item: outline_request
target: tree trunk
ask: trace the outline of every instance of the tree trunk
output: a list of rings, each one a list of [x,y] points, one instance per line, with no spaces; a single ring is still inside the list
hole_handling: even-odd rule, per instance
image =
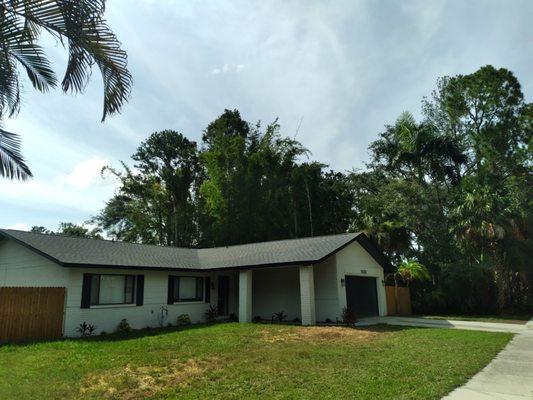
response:
[[[497,313],[502,314],[508,305],[509,293],[510,286],[509,283],[510,275],[507,266],[506,266],[502,247],[499,243],[493,242],[489,246],[493,263],[494,273],[494,278],[497,294],[496,298],[497,302]]]
[[[314,236],[313,227],[313,222],[312,209],[309,188],[306,180],[305,182],[305,186],[307,195],[308,205],[309,214],[310,228],[310,236],[312,237]]]

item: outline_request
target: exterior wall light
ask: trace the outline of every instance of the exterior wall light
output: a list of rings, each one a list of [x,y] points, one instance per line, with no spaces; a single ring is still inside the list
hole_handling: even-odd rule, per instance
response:
[[[344,287],[345,287],[345,278],[341,278],[340,282],[341,280],[341,286]]]

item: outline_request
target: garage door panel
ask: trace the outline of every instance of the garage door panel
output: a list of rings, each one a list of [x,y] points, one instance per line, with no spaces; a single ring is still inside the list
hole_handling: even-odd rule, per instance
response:
[[[375,316],[379,315],[377,293],[376,278],[370,277],[350,276],[346,276],[345,279],[346,294],[347,300],[347,306],[355,313],[356,317],[362,317]]]

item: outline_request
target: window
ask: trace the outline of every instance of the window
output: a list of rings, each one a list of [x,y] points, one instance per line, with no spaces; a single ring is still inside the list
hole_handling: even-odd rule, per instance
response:
[[[93,274],[91,277],[91,286],[90,305],[97,305],[128,304],[133,304],[134,300],[135,275],[113,275]]]
[[[204,277],[194,277],[174,276],[173,279],[173,302],[180,302],[203,301]]]

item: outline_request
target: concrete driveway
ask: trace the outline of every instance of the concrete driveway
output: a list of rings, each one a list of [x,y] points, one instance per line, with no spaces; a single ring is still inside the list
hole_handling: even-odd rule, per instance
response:
[[[488,322],[471,321],[447,320],[425,318],[405,317],[387,316],[389,317],[379,317],[363,318],[359,320],[356,326],[365,326],[383,323],[384,324],[407,326],[460,329],[499,332],[521,333],[522,332],[527,331],[527,324],[494,323]]]

